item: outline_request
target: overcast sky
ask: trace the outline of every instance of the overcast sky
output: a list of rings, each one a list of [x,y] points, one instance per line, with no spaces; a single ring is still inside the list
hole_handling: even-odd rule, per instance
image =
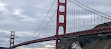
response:
[[[0,31],[1,33],[0,33],[0,38],[2,38],[2,39],[0,39],[0,46],[2,46],[2,47],[8,47],[9,46],[9,39],[11,39],[9,38],[10,37],[10,32],[11,30],[16,32],[16,35],[15,36],[17,36],[15,37],[17,39],[15,40],[15,44],[21,43],[22,42],[28,41],[33,39],[37,39],[42,37],[48,37],[48,36],[52,36],[55,35],[56,32],[55,31],[56,31],[56,9],[57,9],[57,0],[54,1],[54,0],[0,0]],[[80,30],[84,30],[84,29],[90,29],[97,25],[97,24],[104,23],[104,22],[108,22],[109,20],[106,20],[106,19],[96,16],[96,19],[98,19],[98,20],[91,19],[94,15],[91,15],[91,13],[89,13],[86,11],[86,14],[84,10],[81,9],[81,8],[77,7],[70,2],[68,1],[67,7],[69,7],[67,8],[67,23],[68,25],[67,25],[67,32],[80,31]],[[96,10],[101,12],[107,14],[107,15],[111,16],[111,3],[110,4],[111,0],[78,0],[80,2]],[[45,49],[45,48],[53,49],[53,48],[55,45],[54,45],[55,42],[54,41],[50,41],[50,42],[43,42],[43,43],[31,44],[31,45],[23,46],[18,48],[18,49],[23,49],[23,48],[38,48],[39,49],[39,48],[42,48]],[[71,17],[71,16],[74,16],[74,13],[73,12],[74,12],[74,7],[76,7],[76,11],[77,12],[76,15],[80,15],[77,17],[77,19],[74,19],[75,17]],[[93,22],[97,21],[96,23],[97,23],[96,25],[91,25],[89,23],[93,23]],[[49,13],[48,13],[48,15],[46,16],[46,15],[49,10],[52,4],[53,4],[53,5]],[[41,24],[42,21],[43,21],[43,24],[39,27],[39,29],[37,29],[39,25]],[[51,21],[49,22],[49,24],[47,25],[48,22],[49,20],[52,17]],[[89,21],[86,23],[84,21],[90,20],[90,19],[93,21]],[[76,23],[77,25],[71,25]],[[102,19],[102,22],[99,21],[98,20],[101,20]],[[83,26],[83,28],[80,27],[78,26]],[[72,13],[70,14],[70,12],[69,11],[71,11]],[[44,28],[44,30],[42,31],[41,30]],[[74,0],[70,0],[74,2]],[[75,27],[79,27],[75,29]],[[47,17],[44,19],[45,16]],[[80,13],[83,13],[83,14],[80,14]],[[71,18],[72,20],[69,20]],[[53,4],[53,2],[55,3]],[[70,8],[71,10],[69,10]],[[68,16],[70,16],[69,18]],[[45,20],[43,21],[43,19]],[[39,35],[39,33],[41,34]],[[50,46],[51,48],[49,48]],[[74,21],[77,21],[77,22]],[[77,19],[79,19],[77,20]],[[70,23],[72,23],[70,24]],[[36,31],[36,30],[38,30]],[[6,42],[4,43],[4,42]],[[81,10],[80,10],[81,9]],[[53,15],[54,15],[54,16]],[[53,17],[52,16],[53,16]],[[46,25],[47,25],[47,26]],[[46,27],[45,26],[46,26]],[[72,27],[73,26],[73,27]],[[44,27],[45,27],[45,28]],[[40,32],[41,32],[41,33]],[[61,33],[62,34],[62,33]]]

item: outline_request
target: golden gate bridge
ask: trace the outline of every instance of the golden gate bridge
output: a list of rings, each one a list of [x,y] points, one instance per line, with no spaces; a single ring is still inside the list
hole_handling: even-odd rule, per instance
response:
[[[54,23],[55,22],[51,22],[53,18],[57,17],[56,18],[56,32],[52,32],[57,34],[53,36],[54,35],[47,37],[38,39],[32,40],[25,42],[17,44],[14,45],[14,31],[10,32],[12,33],[11,38],[10,46],[9,49],[11,49],[21,46],[35,43],[48,41],[55,40],[56,40],[56,49],[58,49],[58,43],[60,39],[65,38],[69,38],[73,37],[73,38],[77,36],[96,34],[109,34],[111,31],[111,26],[102,27],[96,28],[87,28],[89,27],[93,27],[99,24],[105,23],[106,22],[110,22],[110,20],[111,20],[109,15],[105,14],[94,9],[87,6],[80,2],[76,0],[57,0],[58,4],[57,2],[57,13],[53,12],[55,13],[50,18],[48,22],[47,24],[46,22],[46,25],[39,34],[42,33],[46,28],[47,30],[47,26],[50,27],[52,27],[47,25],[52,23],[53,25]],[[49,11],[47,12],[49,13],[52,7],[55,2],[55,0],[54,1]],[[62,28],[63,34],[60,34],[61,26]],[[85,21],[81,21],[82,18],[79,17],[88,18],[83,20]],[[38,28],[40,28],[40,27],[43,23],[42,21],[40,25]],[[83,27],[82,25],[83,23],[84,25]],[[80,24],[81,24],[81,25],[77,25]],[[51,28],[50,30],[52,31]],[[67,31],[70,30],[72,31]],[[43,21],[45,21],[44,19]],[[80,29],[81,28],[83,29]],[[85,29],[86,28],[88,29]]]

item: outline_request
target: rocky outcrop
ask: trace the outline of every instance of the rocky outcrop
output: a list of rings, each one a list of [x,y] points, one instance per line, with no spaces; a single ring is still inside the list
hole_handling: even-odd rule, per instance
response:
[[[72,46],[74,42],[78,41],[82,48],[83,49],[111,49],[111,35],[104,35],[100,36],[96,35],[85,35],[87,36],[82,36],[75,38],[69,38],[61,39],[59,43],[58,49],[72,49]],[[95,28],[107,26],[111,26],[111,22],[106,22],[108,23],[101,24],[93,28]]]
[[[89,43],[87,43],[83,46],[81,47],[84,49],[111,49],[111,36],[105,36],[100,38],[94,39],[95,40]]]

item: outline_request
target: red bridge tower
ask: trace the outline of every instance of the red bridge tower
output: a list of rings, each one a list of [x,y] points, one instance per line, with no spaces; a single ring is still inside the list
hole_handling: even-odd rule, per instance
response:
[[[15,31],[11,31],[10,43],[10,47],[13,46],[14,46],[14,41]]]
[[[61,1],[59,0],[58,1],[57,14],[57,21],[56,32],[56,36],[60,35],[59,34],[59,28],[62,27],[63,27],[64,34],[66,34],[66,6],[67,0],[63,0],[63,2],[59,2]],[[56,40],[56,49],[57,49],[58,45],[58,37]],[[61,17],[63,20],[63,22],[60,22]]]

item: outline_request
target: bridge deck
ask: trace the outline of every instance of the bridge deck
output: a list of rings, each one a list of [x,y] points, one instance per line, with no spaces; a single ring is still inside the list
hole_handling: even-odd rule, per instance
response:
[[[12,49],[10,48],[15,48],[21,46],[30,44],[40,42],[48,41],[52,40],[56,40],[58,38],[65,38],[77,36],[86,35],[91,34],[95,34],[104,33],[111,32],[111,26],[106,26],[108,27],[103,27],[91,29],[87,30],[81,31],[70,33],[64,35],[64,34],[56,36],[52,36],[50,37],[44,38],[33,40],[26,42],[21,43],[13,46],[9,48]]]

